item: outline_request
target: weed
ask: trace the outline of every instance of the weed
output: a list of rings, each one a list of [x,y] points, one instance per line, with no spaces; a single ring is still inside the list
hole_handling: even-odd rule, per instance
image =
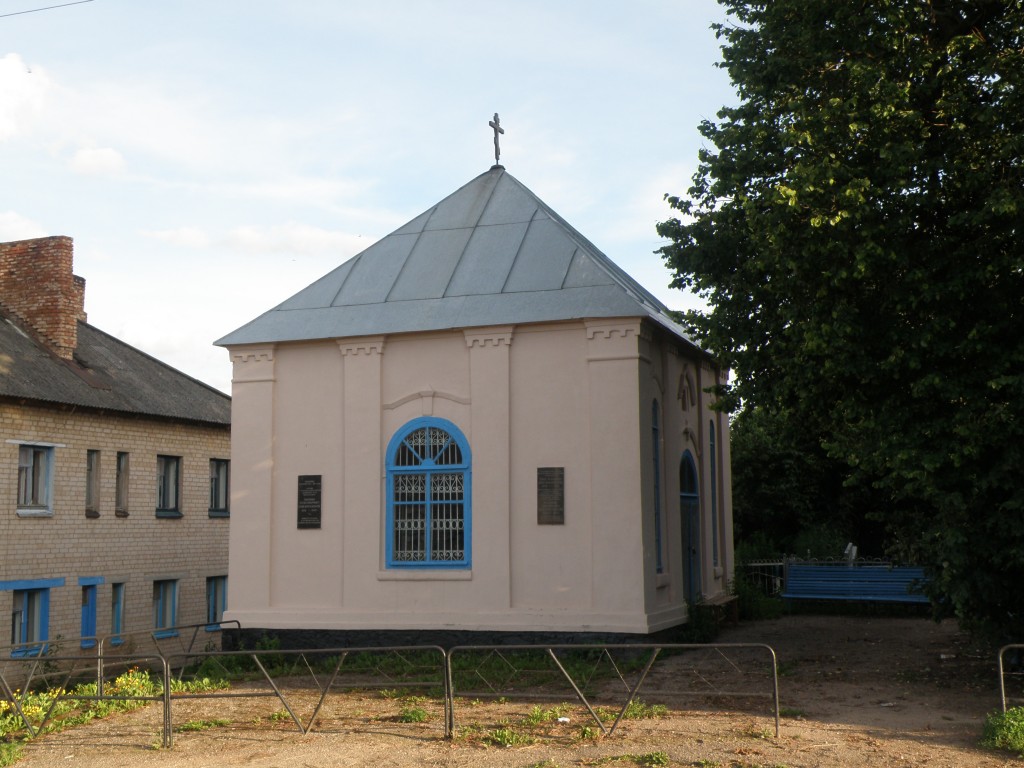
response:
[[[553,759],[549,758],[548,759],[535,763],[533,763],[525,768],[560,768],[556,762]]]
[[[385,699],[396,699],[400,697],[399,691],[395,689],[383,689],[378,692],[380,696]]]
[[[633,699],[626,708],[624,715],[624,719],[647,719],[660,718],[667,715],[667,708],[661,704],[649,705],[638,699]]]
[[[665,766],[669,765],[669,759],[667,754],[663,751],[657,751],[643,754],[630,756],[635,763],[642,768],[655,768],[661,766]]]
[[[805,712],[799,708],[787,707],[779,707],[779,713],[780,717],[798,719],[805,717]]]
[[[269,716],[271,721],[276,722],[282,721],[286,720],[291,719],[291,715],[285,710],[278,710],[274,712]]]
[[[12,765],[21,758],[22,745],[18,743],[13,743],[0,741],[0,768]]]
[[[420,723],[428,721],[430,717],[429,713],[421,707],[410,706],[402,709],[397,718],[399,722],[408,723]]]
[[[600,730],[588,725],[582,725],[579,729],[577,736],[578,739],[582,741],[591,740],[596,740],[600,734]]]
[[[797,668],[797,662],[789,660],[789,661],[781,662],[777,663],[777,673],[779,677],[789,676],[795,673]]]
[[[742,731],[742,735],[752,738],[765,740],[769,740],[773,738],[773,733],[771,729],[765,728],[758,729],[754,727],[749,727]]]
[[[508,727],[504,727],[491,731],[483,740],[496,746],[506,747],[525,746],[533,743],[533,738],[528,735],[518,733],[513,729]]]
[[[709,759],[699,759],[692,764],[698,768],[723,768],[723,764],[721,762]]]
[[[229,725],[230,721],[222,719],[216,719],[212,720],[191,720],[181,724],[174,729],[178,732],[193,732],[206,730],[219,727],[225,727]]]
[[[546,710],[538,706],[534,706],[531,711],[524,719],[524,725],[534,727],[557,720],[557,719],[566,715],[571,709],[571,705],[567,704],[561,704]]]
[[[1005,712],[993,713],[988,716],[984,725],[981,744],[985,747],[1008,750],[1019,754],[1024,753],[1024,707],[1012,707]]]
[[[627,754],[616,756],[607,757],[599,761],[602,763],[625,762],[631,762],[642,768],[657,768],[661,766],[668,766],[670,762],[668,755],[663,750],[654,752],[639,754]]]

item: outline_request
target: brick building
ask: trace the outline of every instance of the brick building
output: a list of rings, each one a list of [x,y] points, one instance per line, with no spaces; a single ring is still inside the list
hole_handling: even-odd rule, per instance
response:
[[[226,602],[230,433],[230,398],[88,324],[84,310],[85,281],[72,273],[73,245],[69,237],[51,237],[0,244],[0,614],[9,618],[9,634],[0,638],[0,657],[30,653],[46,644],[64,654],[94,645],[97,638],[109,637],[114,645],[154,630],[218,619]]]

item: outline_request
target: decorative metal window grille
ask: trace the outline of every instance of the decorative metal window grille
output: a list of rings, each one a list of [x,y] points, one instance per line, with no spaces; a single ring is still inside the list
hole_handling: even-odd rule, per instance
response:
[[[406,425],[392,440],[388,453],[388,529],[387,558],[389,566],[467,567],[470,563],[469,548],[470,511],[469,490],[470,465],[468,444],[453,424],[437,419],[418,419]]]

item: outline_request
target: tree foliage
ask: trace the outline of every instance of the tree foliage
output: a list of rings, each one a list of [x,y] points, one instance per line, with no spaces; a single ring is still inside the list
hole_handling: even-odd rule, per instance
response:
[[[667,198],[678,214],[658,226],[670,243],[661,251],[675,275],[674,286],[696,290],[710,307],[687,318],[702,342],[733,369],[735,378],[721,394],[727,404],[793,414],[845,470],[846,482],[885,495],[884,517],[896,553],[929,566],[937,606],[953,611],[968,624],[1024,634],[1024,288],[1024,4],[1019,0],[759,0],[719,0],[731,17],[716,29],[739,102],[699,128],[708,141],[688,195]]]

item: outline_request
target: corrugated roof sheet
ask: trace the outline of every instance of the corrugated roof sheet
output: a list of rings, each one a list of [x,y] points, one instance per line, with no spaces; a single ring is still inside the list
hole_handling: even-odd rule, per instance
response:
[[[665,306],[499,165],[495,166],[405,225],[274,308],[215,342],[223,346],[541,322],[587,318],[648,317],[689,343],[684,330],[672,320]]]
[[[223,425],[230,425],[230,397],[188,376],[86,323],[79,322],[77,328],[77,345],[73,362],[59,358],[12,320],[0,313],[0,397],[5,397],[99,409],[115,412]]]

